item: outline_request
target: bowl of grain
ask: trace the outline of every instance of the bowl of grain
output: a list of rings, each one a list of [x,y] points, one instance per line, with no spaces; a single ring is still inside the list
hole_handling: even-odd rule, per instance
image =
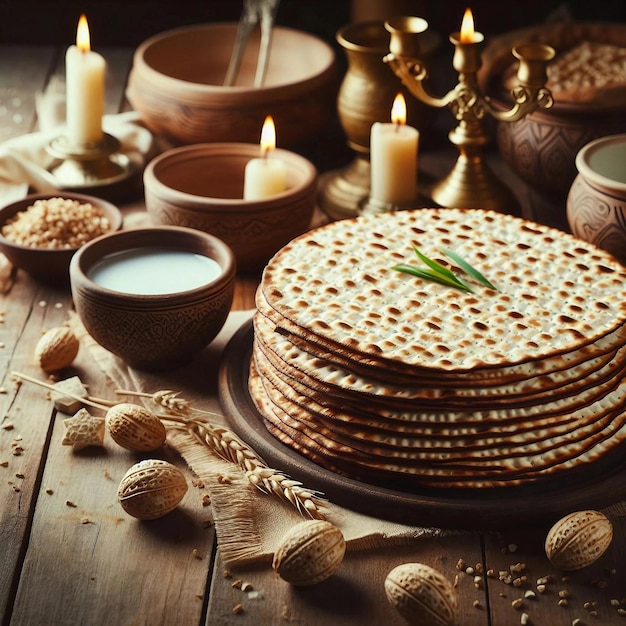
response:
[[[66,191],[46,194],[32,194],[0,208],[0,250],[14,266],[21,269],[39,281],[64,285],[69,283],[69,266],[71,258],[82,245],[101,235],[119,230],[123,221],[121,212],[115,205],[96,197]]]

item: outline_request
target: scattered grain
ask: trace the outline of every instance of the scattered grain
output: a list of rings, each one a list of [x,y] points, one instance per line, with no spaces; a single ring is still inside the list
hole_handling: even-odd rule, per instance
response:
[[[236,605],[235,605],[232,610],[233,614],[240,614],[244,612],[244,608],[242,604],[240,603]]]
[[[194,548],[192,551],[192,555],[195,559],[202,560],[202,556],[199,551],[198,549]]]
[[[514,609],[518,609],[522,608],[523,604],[523,602],[522,598],[515,598],[511,603],[511,604]]]

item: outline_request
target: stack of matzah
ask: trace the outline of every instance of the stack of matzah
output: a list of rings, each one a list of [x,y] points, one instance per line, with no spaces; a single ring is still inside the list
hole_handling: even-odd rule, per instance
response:
[[[368,482],[471,488],[518,485],[561,475],[572,468],[586,468],[611,454],[626,440],[626,270],[607,253],[559,231],[499,213],[457,209],[426,209],[362,217],[336,222],[299,237],[278,252],[265,269],[257,297],[249,391],[268,429],[277,439],[327,469]],[[447,265],[473,289],[471,293],[392,270],[398,262],[424,268],[413,252],[414,245],[425,255]],[[452,250],[488,278],[497,291],[474,281],[441,251]]]

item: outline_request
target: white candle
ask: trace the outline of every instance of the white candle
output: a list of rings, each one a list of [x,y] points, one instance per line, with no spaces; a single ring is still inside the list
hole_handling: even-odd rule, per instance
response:
[[[284,162],[272,155],[276,144],[276,136],[274,123],[272,118],[268,116],[264,123],[261,134],[261,157],[252,159],[246,164],[244,175],[244,200],[260,200],[281,193],[287,189],[287,175]]]
[[[103,136],[102,125],[102,119],[104,111],[105,76],[106,64],[102,56],[90,50],[89,32],[86,18],[83,14],[78,23],[76,44],[68,48],[66,55],[66,97],[67,101],[66,124],[67,137],[71,145],[83,145],[100,142]]]
[[[398,94],[393,104],[391,117],[392,123],[374,123],[371,128],[370,145],[371,182],[370,199],[380,203],[396,205],[405,205],[415,201],[417,194],[417,161],[419,132],[413,127],[406,125],[406,105],[402,94]]]

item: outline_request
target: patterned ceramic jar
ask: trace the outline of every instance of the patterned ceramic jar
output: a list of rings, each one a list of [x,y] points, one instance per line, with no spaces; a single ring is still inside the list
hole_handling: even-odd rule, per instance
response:
[[[579,151],[576,157],[576,165],[578,173],[570,189],[567,200],[567,219],[573,234],[578,237],[610,252],[626,265],[626,134],[620,134],[603,137],[590,142]]]

